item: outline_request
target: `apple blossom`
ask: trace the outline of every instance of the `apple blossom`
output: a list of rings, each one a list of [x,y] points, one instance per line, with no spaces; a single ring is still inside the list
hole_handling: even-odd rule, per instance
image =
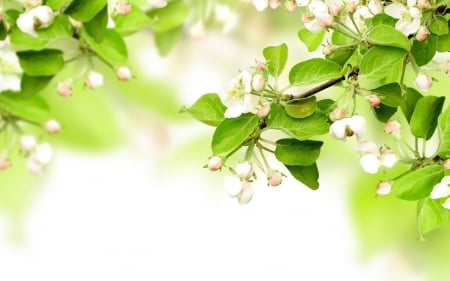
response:
[[[446,197],[450,196],[450,186],[449,188],[450,180],[450,176],[444,176],[439,183],[434,186],[430,196],[431,199],[437,199]]]
[[[429,4],[428,0],[417,0],[417,7],[422,10],[426,10],[428,8]]]
[[[255,96],[251,94],[252,88],[252,75],[247,71],[241,71],[238,76],[234,81],[233,87],[229,90],[226,97],[222,101],[227,108],[224,115],[227,118],[234,118],[239,116],[244,113],[250,112],[254,112],[257,105],[259,101],[259,97]]]
[[[242,163],[238,163],[236,166],[236,175],[242,179],[248,179],[253,176],[254,171],[252,165],[248,162],[244,162]]]
[[[442,202],[442,206],[447,209],[450,209],[450,198],[447,198],[444,202],[443,204]]]
[[[43,1],[41,0],[19,0],[19,2],[20,2],[28,8],[30,9],[42,5]]]
[[[230,197],[234,197],[238,196],[241,192],[243,188],[243,183],[244,183],[239,177],[235,176],[225,176],[224,180],[224,184],[226,192],[227,192]]]
[[[256,71],[263,72],[267,69],[265,62],[259,61],[257,62],[255,67]]]
[[[444,161],[443,165],[444,169],[445,169],[449,170],[450,168],[450,159],[448,159]]]
[[[269,114],[271,107],[270,103],[266,103],[264,104],[259,108],[257,112],[257,116],[262,119],[263,118],[267,117]]]
[[[388,149],[383,151],[382,151],[380,155],[380,160],[383,166],[390,168],[394,166],[397,163],[398,159],[394,151],[390,149]]]
[[[383,12],[383,8],[382,4],[380,0],[370,0],[368,4],[368,7],[370,11],[373,15],[379,14]]]
[[[29,153],[33,151],[36,148],[37,142],[34,136],[28,135],[26,136],[22,136],[20,140],[19,146],[20,150],[24,152],[25,153]]]
[[[237,197],[238,197],[238,202],[240,205],[244,205],[249,203],[252,200],[253,196],[253,190],[249,182],[245,181],[243,181],[242,184],[242,189],[240,193]]]
[[[52,120],[48,120],[45,124],[45,128],[48,133],[55,134],[59,133],[61,129],[61,126],[57,120],[51,119]]]
[[[296,8],[296,4],[295,0],[288,0],[285,2],[285,6],[287,10],[291,12],[295,10]]]
[[[0,155],[0,170],[6,170],[10,167],[10,163],[8,159],[8,158],[4,157],[6,156]]]
[[[379,97],[376,95],[373,94],[371,95],[367,98],[369,102],[372,107],[377,107],[379,106],[381,102]]]
[[[380,167],[384,166],[389,168],[394,166],[398,160],[398,159],[394,151],[390,149],[385,150],[380,153],[377,146],[374,142],[366,141],[359,143],[357,149],[360,155],[360,164],[364,171],[368,173],[373,174],[377,173]]]
[[[132,10],[132,8],[131,4],[127,3],[119,2],[117,5],[116,10],[117,14],[121,15],[125,15],[129,14]]]
[[[223,161],[221,157],[217,156],[214,156],[210,158],[208,164],[208,169],[211,171],[215,171],[220,170],[223,164]]]
[[[391,191],[392,187],[390,183],[391,182],[385,181],[381,181],[383,182],[379,182],[376,187],[376,193],[379,195],[388,195]]]
[[[116,73],[118,78],[123,81],[127,81],[131,79],[132,77],[131,71],[130,71],[128,67],[124,66],[120,66],[122,67],[117,68]]]
[[[69,82],[61,82],[57,84],[57,93],[61,96],[66,97],[71,95],[71,88],[69,84]]]
[[[420,26],[421,12],[420,10],[412,5],[414,3],[408,3],[408,6],[404,6],[402,3],[394,2],[386,7],[384,11],[386,14],[398,20],[395,25],[395,28],[400,31],[406,36],[416,33]]]
[[[36,148],[34,152],[34,157],[37,162],[42,165],[48,165],[50,162],[53,156],[53,150],[50,144],[46,143],[42,143],[44,144],[39,144]]]
[[[43,6],[39,6],[32,9],[20,15],[17,19],[17,26],[21,31],[30,35],[34,37],[38,36],[35,29],[39,28],[43,28],[47,27],[52,23],[54,16],[53,10],[49,7],[44,5]]]
[[[401,128],[401,124],[398,121],[394,120],[390,120],[385,124],[384,129],[384,131],[388,134],[397,134],[399,133]]]
[[[283,175],[278,171],[272,171],[269,173],[268,184],[269,185],[273,187],[279,186],[281,184]]]
[[[252,2],[257,11],[261,12],[261,11],[265,10],[268,6],[269,4],[269,0],[253,0]]]
[[[335,121],[344,118],[346,114],[345,110],[342,109],[338,107],[339,108],[334,109],[329,115],[329,119],[332,121]]]
[[[335,47],[332,45],[328,44],[326,45],[322,48],[322,52],[325,56],[333,54],[335,50]]]
[[[9,90],[16,91],[20,91],[21,87],[21,82],[20,77],[22,73],[22,69],[19,62],[18,58],[15,52],[8,50],[0,50],[0,92]]]
[[[425,41],[428,36],[430,33],[426,26],[422,25],[423,26],[420,26],[416,34],[416,39],[419,41]]]
[[[424,92],[427,92],[432,85],[432,80],[431,76],[428,75],[423,73],[419,73],[414,81],[415,84],[417,88]]]
[[[353,13],[355,12],[357,7],[356,5],[356,1],[355,0],[351,0],[347,2],[346,7],[346,8],[349,13]]]
[[[95,89],[100,87],[103,86],[103,75],[100,73],[93,71],[91,71],[85,81],[86,86],[91,89]]]
[[[265,78],[260,74],[255,74],[252,79],[252,86],[253,90],[257,91],[258,92],[263,90],[265,86]]]
[[[365,118],[359,115],[354,115],[354,116],[341,119],[336,121],[330,126],[329,133],[333,138],[345,141],[347,136],[351,136],[354,134],[356,137],[358,142],[360,141],[365,131]]]

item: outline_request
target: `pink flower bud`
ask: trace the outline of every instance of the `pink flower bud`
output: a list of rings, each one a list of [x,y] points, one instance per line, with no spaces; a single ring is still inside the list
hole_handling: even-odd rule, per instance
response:
[[[28,153],[32,152],[35,148],[37,144],[36,140],[34,136],[22,136],[20,140],[19,146],[20,150],[24,152],[24,153]]]
[[[328,13],[322,13],[316,16],[317,20],[320,25],[320,26],[324,27],[328,27],[332,25],[333,21],[333,16]]]
[[[123,81],[127,81],[131,79],[132,77],[131,71],[130,71],[128,67],[124,66],[122,66],[117,69],[116,73],[119,79]]]
[[[6,170],[10,167],[10,163],[8,159],[5,156],[1,155],[0,156],[0,170]]]
[[[355,0],[351,0],[347,2],[346,8],[348,12],[353,13],[356,11],[356,2]]]
[[[330,14],[333,16],[338,16],[340,14],[341,10],[341,6],[339,4],[335,3],[331,3],[328,7],[329,7]]]
[[[214,156],[210,158],[208,164],[208,169],[211,171],[216,171],[220,169],[221,169],[222,165],[223,165],[223,161],[221,157],[217,156]]]
[[[268,184],[273,187],[279,186],[281,184],[282,180],[282,175],[281,173],[277,171],[273,171],[270,175],[268,179]]]
[[[429,4],[428,0],[418,0],[417,3],[417,7],[422,10],[424,10],[428,8]]]
[[[425,41],[428,36],[430,33],[426,26],[420,26],[416,34],[416,39],[419,41]]]
[[[132,9],[132,6],[128,3],[124,3],[120,2],[122,3],[118,3],[116,10],[119,15],[126,15],[130,13]]]
[[[25,4],[29,9],[34,8],[43,4],[42,0],[29,0],[25,2]]]
[[[379,106],[381,102],[379,97],[376,95],[373,94],[369,96],[368,99],[369,102],[372,107],[377,107]]]
[[[384,129],[384,131],[388,134],[395,134],[400,132],[401,126],[399,122],[395,120],[390,120],[385,124]]]
[[[72,26],[73,27],[77,29],[81,28],[82,24],[82,22],[76,20],[71,17],[69,17],[69,21]]]
[[[103,75],[100,73],[93,71],[91,71],[85,81],[87,87],[91,89],[95,89],[101,87],[103,84]]]
[[[380,0],[370,0],[368,4],[368,7],[371,13],[375,15],[383,12],[383,6]]]
[[[450,169],[450,159],[448,159],[443,163],[443,167],[448,170]]]
[[[265,104],[259,108],[257,112],[257,116],[262,119],[263,118],[267,117],[270,111],[271,107],[270,103],[267,103]]]
[[[388,195],[391,191],[392,187],[390,183],[391,182],[383,181],[379,183],[378,183],[376,187],[376,193],[379,195]]]
[[[253,174],[254,173],[252,165],[248,162],[244,162],[242,163],[238,163],[236,166],[236,175],[242,179],[249,179]]]
[[[296,8],[296,4],[295,0],[287,0],[289,1],[285,2],[285,6],[287,10],[291,12],[295,10]]]
[[[264,72],[266,70],[266,66],[265,62],[257,61],[259,62],[257,62],[255,67],[256,71],[260,72]]]
[[[255,74],[252,79],[252,86],[253,90],[258,91],[258,92],[263,90],[265,86],[265,82],[266,82],[264,77],[260,74]]]
[[[59,82],[57,86],[57,93],[61,96],[66,97],[71,95],[71,89],[68,82]]]
[[[414,82],[417,88],[424,92],[427,92],[432,85],[432,80],[431,76],[428,75],[423,73],[419,73],[416,78]]]
[[[345,110],[342,109],[338,107],[339,108],[334,109],[329,115],[329,119],[332,121],[335,121],[344,118],[346,114]]]
[[[281,0],[269,0],[269,6],[273,9],[277,9],[281,4]]]
[[[52,134],[56,134],[60,132],[61,128],[60,123],[53,119],[49,120],[45,123],[45,128],[47,132]]]
[[[301,19],[303,23],[309,23],[314,19],[313,15],[310,14],[306,12],[303,14],[302,15]]]

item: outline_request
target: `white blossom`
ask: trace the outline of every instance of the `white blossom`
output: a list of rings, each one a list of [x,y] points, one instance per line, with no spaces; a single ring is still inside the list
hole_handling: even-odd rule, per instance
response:
[[[363,135],[365,131],[365,118],[359,115],[353,115],[355,116],[343,118],[334,122],[330,127],[329,131],[331,136],[337,139],[345,141],[347,136],[351,136],[354,134],[356,137],[358,142],[361,141]]]
[[[251,74],[247,71],[242,71],[234,81],[232,88],[228,92],[226,97],[222,100],[224,104],[227,108],[224,115],[227,118],[234,118],[239,116],[244,113],[251,112],[255,112],[256,107],[259,101],[259,97],[251,94],[252,88],[252,78]]]
[[[427,92],[432,85],[432,80],[431,76],[428,75],[423,73],[419,73],[414,81],[416,87],[422,91]]]
[[[449,188],[450,180],[450,176],[444,176],[446,177],[442,178],[441,182],[435,185],[430,195],[430,198],[433,199],[437,199],[446,197],[450,196],[450,186]]]
[[[385,150],[380,153],[378,146],[374,142],[368,141],[364,141],[359,143],[357,149],[360,155],[360,164],[364,171],[368,173],[373,174],[377,173],[381,166],[388,167],[388,168],[392,167],[397,163],[398,159],[394,151],[390,149]]]
[[[386,14],[399,20],[396,23],[395,28],[400,31],[406,36],[413,34],[417,32],[420,26],[421,11],[417,8],[412,5],[415,5],[415,1],[408,1],[408,7],[402,4],[397,2],[395,2],[387,6],[384,11]]]
[[[248,162],[244,162],[242,163],[238,163],[236,166],[236,174],[242,179],[248,179],[253,175],[254,171],[252,165]]]
[[[47,27],[52,23],[54,16],[53,10],[49,7],[44,5],[43,6],[39,6],[32,9],[20,15],[17,20],[17,26],[21,31],[30,35],[34,37],[38,36],[35,30],[37,28],[43,28]]]
[[[234,197],[238,196],[241,192],[243,188],[243,182],[239,177],[235,176],[226,176],[224,179],[224,183],[225,189],[229,196]]]
[[[222,166],[223,165],[223,161],[221,157],[219,156],[214,156],[210,158],[208,162],[208,169],[211,171],[215,171],[219,170]]]
[[[383,181],[379,183],[378,183],[376,187],[376,193],[379,195],[386,195],[390,193],[392,188],[392,187],[390,183],[391,182]]]
[[[93,71],[91,71],[85,81],[86,86],[91,89],[95,89],[101,87],[103,84],[103,75],[100,73]]]
[[[36,148],[37,142],[34,136],[28,135],[26,135],[21,137],[19,145],[20,150],[26,153],[30,153],[31,152]]]
[[[264,10],[268,7],[269,3],[269,0],[254,0],[252,1],[254,6],[255,6],[256,10],[260,12]]]
[[[238,203],[241,205],[248,204],[251,200],[253,197],[253,190],[249,182],[245,181],[244,181],[242,185],[242,189],[240,193],[237,197],[238,197]]]
[[[20,91],[21,87],[21,79],[20,77],[22,72],[23,72],[20,66],[18,58],[15,52],[8,50],[0,50],[0,92],[8,90],[16,91]]]

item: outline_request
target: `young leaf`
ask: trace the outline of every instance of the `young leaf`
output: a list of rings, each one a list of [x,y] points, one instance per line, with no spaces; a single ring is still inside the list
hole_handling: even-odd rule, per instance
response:
[[[54,76],[31,76],[24,74],[22,75],[21,84],[21,89],[20,96],[23,98],[28,98],[39,93],[41,90],[45,89],[48,84],[53,77]]]
[[[377,45],[386,46],[397,47],[409,51],[410,49],[410,43],[408,39],[404,34],[397,30],[393,27],[389,25],[378,25],[371,29],[368,33],[368,41],[373,44]]]
[[[81,28],[81,33],[83,37],[86,41],[98,55],[107,61],[114,66],[121,66],[127,63],[128,53],[124,39],[113,29],[106,29],[104,36],[104,40],[101,44],[97,43],[93,37],[89,35],[85,28]]]
[[[115,28],[120,34],[127,35],[138,31],[150,25],[150,18],[138,7],[132,4],[132,9],[130,13],[126,15],[122,15],[118,14],[113,18],[115,23]]]
[[[314,190],[316,190],[319,188],[319,184],[318,180],[319,176],[319,172],[316,163],[313,164],[308,166],[290,165],[285,165],[288,170],[292,175],[293,177],[304,184],[308,187]]]
[[[401,107],[403,113],[408,122],[409,123],[417,102],[422,96],[422,94],[414,88],[406,88],[405,94],[404,97],[404,101]]]
[[[64,14],[69,15],[76,20],[83,22],[87,22],[93,19],[107,4],[107,0],[73,0],[69,6],[64,10]]]
[[[160,55],[163,56],[167,55],[177,42],[181,36],[182,34],[183,26],[181,25],[179,26],[174,28],[174,29],[161,33],[155,32],[154,34],[155,44],[157,47]]]
[[[436,46],[436,50],[439,52],[450,52],[450,34],[445,34],[447,35],[438,36],[437,44]]]
[[[413,113],[411,117],[410,123],[411,127],[411,131],[414,136],[419,138],[423,138],[427,140],[431,138],[436,128],[439,115],[440,115],[446,97],[424,96],[418,100]]]
[[[379,13],[381,14],[376,14],[372,19],[372,24],[373,26],[386,25],[390,26],[395,27],[395,25],[398,20],[384,13]]]
[[[382,103],[377,107],[375,107],[373,108],[375,113],[376,118],[381,122],[385,123],[386,122],[396,113],[397,109],[397,107],[392,107],[385,105]]]
[[[435,16],[431,21],[428,26],[429,31],[434,34],[439,35],[445,35],[449,33],[449,30],[447,21],[445,17],[443,16]]]
[[[163,33],[173,29],[183,24],[189,12],[189,7],[181,0],[175,0],[169,1],[166,6],[162,8],[151,9],[146,15],[151,19],[150,26],[155,32],[159,33]]]
[[[49,6],[50,7],[54,10],[57,10],[64,6],[68,5],[73,0],[47,0],[45,5]]]
[[[382,103],[386,105],[391,107],[395,107],[399,106],[403,103],[402,90],[399,84],[397,83],[391,83],[382,86],[378,88],[372,90],[372,92],[375,92],[380,99]]]
[[[251,113],[247,113],[236,118],[232,118],[226,119],[217,127],[214,133],[212,141],[212,150],[215,155],[225,155],[230,152],[242,145],[247,139],[250,135],[255,129],[259,122],[258,116]]]
[[[46,102],[39,95],[35,95],[29,98],[25,99],[20,95],[10,92],[3,92],[0,96],[0,108],[9,112],[24,119],[36,122],[42,123],[48,120],[50,116],[49,113],[49,108]]]
[[[440,115],[438,121],[439,125],[439,129],[441,133],[442,138],[440,146],[438,152],[439,156],[445,159],[450,158],[450,107],[449,107]]]
[[[282,106],[278,104],[272,106],[269,117],[267,120],[267,127],[274,129],[279,129],[284,131],[290,135],[300,140],[304,140],[309,138],[313,136],[328,133],[329,128],[328,121],[328,117],[320,111],[318,110],[312,115],[306,118],[299,119],[291,117],[287,114]]]
[[[288,53],[288,49],[287,45],[284,43],[278,46],[266,47],[263,51],[263,55],[267,62],[267,67],[269,71],[269,72],[272,76],[277,77],[281,74],[284,69],[287,59]]]
[[[405,175],[398,179],[393,182],[392,187],[392,193],[400,199],[413,201],[422,199],[428,196],[431,192],[433,188],[436,184],[440,182],[444,175],[444,169],[442,165],[431,165],[419,169]]]
[[[97,15],[89,21],[83,24],[83,25],[87,32],[88,33],[93,37],[96,43],[102,43],[104,39],[104,34],[107,26],[108,20],[108,9],[106,5]]]
[[[225,119],[224,114],[226,107],[222,103],[218,95],[214,93],[210,93],[204,95],[197,100],[190,108],[183,109],[190,114],[199,121],[212,126],[217,126]]]
[[[316,33],[314,33],[305,28],[303,28],[298,32],[298,36],[301,41],[305,44],[308,49],[309,52],[312,52],[316,50],[320,45],[324,37],[325,33],[326,33],[324,28],[320,31]]]
[[[296,165],[307,166],[311,165],[315,163],[320,154],[320,150],[324,142],[308,140],[304,141],[300,141],[296,139],[281,139],[276,142],[276,146],[275,155],[278,160],[283,163],[287,165]]]
[[[340,65],[332,61],[327,60],[319,58],[315,58],[298,63],[291,68],[289,75],[289,80],[291,84],[295,84],[304,85],[312,84],[338,78],[342,76],[341,72],[342,70]]]
[[[4,21],[5,20],[0,20],[0,40],[4,41],[7,35],[7,30],[6,25]]]
[[[443,208],[439,201],[440,200],[435,200],[428,198],[418,201],[417,208],[417,221],[419,232],[419,236],[421,240],[424,240],[424,236],[425,234],[434,230],[440,227],[443,223],[447,221],[449,215],[449,211],[447,209]]]
[[[311,116],[315,111],[317,107],[317,101],[315,96],[310,96],[310,97],[288,101],[284,106],[286,113],[290,116],[294,118],[305,118]]]
[[[414,39],[411,52],[417,64],[420,66],[424,65],[431,61],[434,56],[436,52],[437,44],[437,36],[431,34],[427,36],[426,40],[422,41],[423,42],[415,40]]]
[[[333,61],[337,63],[342,66],[344,66],[351,57],[353,55],[354,51],[356,48],[356,46],[351,46],[347,47],[342,47],[338,48],[331,53],[333,54],[327,55],[326,54],[326,59],[329,60]]]
[[[64,67],[63,51],[55,49],[45,49],[40,51],[29,51],[17,52],[17,57],[18,55],[20,65],[25,73],[30,76],[51,76],[55,74]]]
[[[333,31],[332,34],[331,39],[331,43],[334,45],[346,45],[350,44],[355,40],[337,31]]]

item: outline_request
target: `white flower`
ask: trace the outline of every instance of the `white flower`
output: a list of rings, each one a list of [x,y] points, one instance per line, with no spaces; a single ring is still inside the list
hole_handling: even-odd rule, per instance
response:
[[[265,86],[265,81],[266,83],[264,76],[260,74],[257,74],[253,76],[252,81],[252,86],[253,90],[257,91],[258,92],[263,90]]]
[[[398,159],[394,151],[389,149],[385,150],[380,153],[377,146],[374,142],[368,141],[364,141],[359,143],[357,149],[360,155],[360,164],[364,171],[368,173],[373,174],[377,173],[380,167],[384,166],[389,168],[394,166],[398,160]]]
[[[449,188],[450,180],[450,176],[447,176],[443,177],[440,183],[436,184],[433,188],[432,193],[431,191],[430,198],[433,199],[437,199],[446,197],[450,196],[450,186]]]
[[[244,113],[250,112],[254,112],[259,101],[259,97],[251,94],[252,88],[252,78],[251,74],[247,71],[242,71],[235,80],[232,89],[228,91],[228,95],[222,100],[224,104],[227,108],[224,115],[227,118],[234,118],[239,116]]]
[[[362,116],[358,115],[354,115],[354,116],[341,119],[334,122],[330,127],[329,131],[331,136],[337,139],[345,141],[347,136],[351,136],[354,134],[356,137],[358,142],[360,141],[365,131],[365,120]]]
[[[236,166],[236,174],[242,179],[248,179],[253,175],[254,171],[252,165],[248,162],[244,162],[242,163],[238,163]]]
[[[417,88],[421,90],[422,91],[427,92],[432,85],[432,80],[431,76],[428,75],[423,73],[419,73],[416,78],[414,82]]]
[[[312,19],[304,18],[304,25],[310,32],[316,33],[322,30],[323,28],[331,25],[333,21],[333,16],[330,16],[328,6],[324,2],[317,0],[312,0],[309,4],[308,8],[310,12],[315,17]]]
[[[370,0],[368,4],[368,7],[371,13],[374,15],[378,14],[383,12],[383,8],[382,4],[380,0]]]
[[[267,0],[254,0],[252,1],[254,6],[255,6],[256,10],[260,12],[264,10],[268,7],[269,1]]]
[[[35,30],[37,28],[43,27],[43,28],[47,27],[52,23],[54,16],[53,10],[49,7],[44,5],[45,6],[39,6],[28,11],[20,15],[17,20],[17,25],[19,29],[23,32],[28,34],[34,37],[38,36]]]
[[[163,8],[163,7],[167,6],[168,2],[167,0],[147,0],[147,1],[151,7],[159,8]]]
[[[21,87],[21,81],[20,77],[22,72],[19,62],[18,58],[15,52],[7,50],[0,50],[0,92],[8,90],[16,91],[20,91]]]
[[[91,89],[95,89],[101,87],[103,84],[103,75],[100,73],[93,71],[91,71],[86,79],[85,83],[87,87]]]
[[[239,177],[235,176],[226,176],[224,179],[224,184],[226,192],[230,195],[228,196],[234,197],[238,196],[241,192],[243,188],[243,182]]]
[[[37,142],[34,136],[22,136],[20,140],[20,142],[19,146],[20,150],[26,153],[28,153],[32,152],[35,148],[37,144]]]
[[[9,48],[10,46],[10,40],[8,35],[4,40],[0,40],[0,50]]]
[[[46,143],[44,143],[37,146],[35,152],[34,151],[34,156],[37,162],[42,165],[48,165],[50,162],[53,156],[53,150],[50,144]]]
[[[396,22],[395,28],[400,31],[406,36],[416,33],[420,26],[421,11],[417,8],[412,6],[415,5],[415,0],[414,2],[408,3],[408,7],[407,7],[400,3],[396,2],[389,5],[385,8],[384,12],[388,15],[399,20]]]
[[[245,181],[244,181],[242,185],[242,189],[239,195],[238,196],[238,203],[241,205],[248,204],[251,200],[253,196],[253,190],[249,182]]]
[[[365,154],[360,157],[360,164],[364,171],[370,174],[373,174],[377,173],[381,165],[381,162],[378,155],[376,154]]]

